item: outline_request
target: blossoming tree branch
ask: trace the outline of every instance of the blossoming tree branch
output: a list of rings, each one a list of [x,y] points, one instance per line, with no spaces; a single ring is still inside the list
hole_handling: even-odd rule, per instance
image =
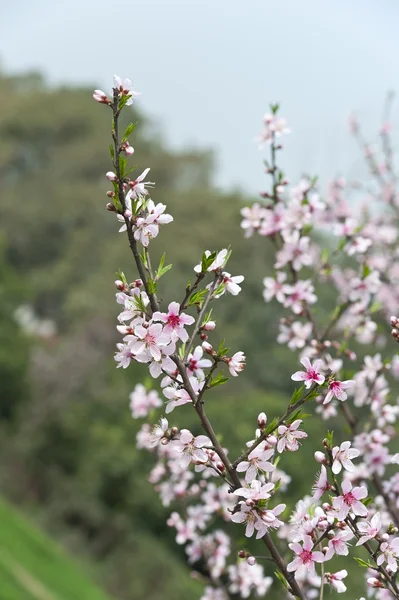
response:
[[[298,371],[292,374],[293,392],[282,415],[268,420],[267,409],[255,418],[253,440],[243,440],[243,454],[234,458],[222,444],[206,413],[208,391],[239,375],[245,367],[245,354],[239,350],[231,354],[224,344],[212,345],[216,300],[225,294],[238,295],[245,277],[227,272],[230,249],[205,250],[194,267],[188,284],[167,307],[160,304],[158,291],[172,265],[165,265],[165,254],[157,266],[150,258],[150,245],[162,227],[174,221],[164,205],[150,198],[149,168],[134,179],[127,160],[135,152],[130,142],[135,124],[120,132],[120,115],[137,95],[130,80],[115,76],[111,95],[96,89],[92,97],[112,110],[111,170],[105,175],[112,184],[107,209],[114,213],[127,239],[137,271],[132,281],[121,272],[116,284],[116,299],[121,308],[117,328],[122,337],[115,356],[118,367],[127,368],[133,360],[146,366],[152,378],[158,379],[164,397],[138,383],[130,397],[133,418],[146,418],[153,409],[162,409],[158,424],[144,424],[137,437],[138,446],[154,454],[156,462],[149,476],[165,507],[178,500],[182,509],[171,513],[167,524],[176,530],[176,543],[184,545],[189,565],[200,564],[204,591],[201,600],[273,596],[274,586],[283,585],[288,598],[323,599],[327,587],[337,593],[344,593],[356,560],[364,569],[369,596],[382,600],[399,597],[397,578],[399,551],[399,473],[399,455],[392,451],[399,404],[390,402],[392,385],[399,379],[399,360],[391,343],[399,338],[399,319],[392,316],[390,333],[387,319],[396,312],[399,300],[398,217],[399,205],[388,121],[380,129],[381,149],[379,153],[364,140],[358,122],[352,118],[350,127],[361,147],[371,175],[365,187],[338,179],[331,184],[326,199],[321,199],[314,179],[304,178],[291,187],[278,162],[282,137],[290,132],[276,104],[265,117],[259,145],[269,148],[265,164],[270,184],[261,201],[242,209],[244,236],[261,235],[275,256],[274,271],[264,278],[264,301],[279,303],[282,312],[278,342],[298,354]],[[300,452],[301,440],[307,437],[302,409],[312,403],[322,422],[340,414],[346,425],[347,439],[337,443],[327,426],[324,440],[314,440],[314,486],[304,498],[300,498],[290,515],[282,498],[291,478],[280,467],[292,452]],[[328,286],[335,299],[335,309],[328,319],[320,319],[315,310],[318,285]],[[232,523],[260,541],[257,555],[236,546],[230,534]],[[179,421],[184,421],[184,404],[197,414],[203,433],[197,436],[170,418],[180,412]],[[367,194],[368,203],[362,208],[347,200],[354,191]],[[353,556],[344,570],[335,570],[336,556]],[[276,581],[263,569],[272,562]],[[364,345],[377,348],[373,357],[364,352]],[[375,210],[369,200],[382,205]],[[327,249],[319,241],[328,239]]]

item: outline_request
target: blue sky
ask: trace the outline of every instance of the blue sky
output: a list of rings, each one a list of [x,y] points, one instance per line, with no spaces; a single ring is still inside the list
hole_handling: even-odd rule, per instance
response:
[[[263,188],[262,157],[254,141],[269,103],[279,101],[293,133],[285,140],[284,164],[292,182],[304,171],[320,175],[322,180],[338,173],[357,174],[357,149],[347,133],[347,117],[352,109],[364,122],[366,131],[372,133],[379,123],[385,94],[390,89],[399,89],[399,39],[397,35],[399,4],[396,0],[277,0],[121,0],[114,2],[103,0],[20,0],[3,6],[0,27],[0,55],[5,71],[18,71],[33,68],[42,70],[51,83],[68,82],[89,83],[108,90],[114,73],[131,77],[142,94],[139,101],[142,109],[156,121],[173,147],[200,146],[215,148],[217,155],[216,183],[226,188],[237,185],[254,193]]]

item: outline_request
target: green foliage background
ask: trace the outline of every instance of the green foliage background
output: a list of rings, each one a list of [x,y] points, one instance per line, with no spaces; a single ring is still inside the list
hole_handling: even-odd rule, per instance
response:
[[[117,371],[112,357],[118,336],[114,327],[118,308],[114,300],[115,271],[122,268],[129,280],[137,277],[125,237],[119,234],[115,217],[105,211],[107,185],[104,174],[110,167],[107,149],[110,132],[110,111],[91,100],[91,88],[48,88],[38,73],[18,77],[0,76],[0,217],[2,228],[0,251],[0,482],[3,493],[84,561],[91,563],[97,579],[114,597],[123,600],[199,599],[202,587],[190,577],[182,552],[164,521],[172,509],[164,509],[146,478],[152,459],[135,449],[135,435],[141,425],[130,418],[127,395],[145,375],[144,367]],[[278,307],[262,302],[262,278],[272,272],[273,254],[264,239],[244,240],[239,228],[241,206],[250,200],[238,191],[224,193],[212,186],[213,152],[191,149],[173,153],[150,122],[135,109],[129,120],[140,120],[133,139],[138,170],[151,166],[151,180],[156,181],[154,200],[165,203],[175,219],[151,245],[155,260],[166,248],[168,261],[174,264],[164,281],[163,300],[179,299],[204,250],[233,246],[228,270],[246,277],[242,293],[236,298],[223,298],[215,307],[218,330],[232,350],[243,350],[248,357],[244,375],[209,394],[208,412],[233,457],[253,435],[257,414],[263,410],[271,418],[281,412],[293,390],[289,375],[297,368],[295,356],[275,343],[279,316]],[[318,419],[308,419],[307,428],[311,441],[282,465],[293,478],[286,500],[290,505],[307,492],[315,471],[311,447],[324,435]],[[32,339],[21,333],[13,317],[14,310],[23,302],[33,305],[38,316],[55,320],[58,335],[47,341]],[[199,430],[192,410],[187,407],[173,413],[180,425]],[[10,600],[21,600],[25,596],[9,593]],[[82,589],[80,599],[94,598]],[[324,308],[329,309],[326,293]]]

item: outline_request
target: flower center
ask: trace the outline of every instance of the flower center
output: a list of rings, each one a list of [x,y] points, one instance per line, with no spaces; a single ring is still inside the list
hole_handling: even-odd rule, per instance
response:
[[[352,493],[353,492],[349,492],[349,493],[343,495],[344,501],[347,505],[351,506],[356,500],[356,499]]]
[[[303,550],[301,554],[300,555],[301,561],[302,559],[303,564],[306,564],[312,561],[312,552],[309,550]]]
[[[180,319],[179,315],[176,315],[172,314],[168,316],[168,324],[174,328],[178,327],[180,324]]]

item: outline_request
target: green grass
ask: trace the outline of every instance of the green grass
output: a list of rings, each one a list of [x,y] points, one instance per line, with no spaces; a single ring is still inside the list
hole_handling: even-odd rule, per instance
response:
[[[50,539],[7,503],[0,499],[0,600],[111,600],[100,589],[93,584],[80,566],[76,564]]]

